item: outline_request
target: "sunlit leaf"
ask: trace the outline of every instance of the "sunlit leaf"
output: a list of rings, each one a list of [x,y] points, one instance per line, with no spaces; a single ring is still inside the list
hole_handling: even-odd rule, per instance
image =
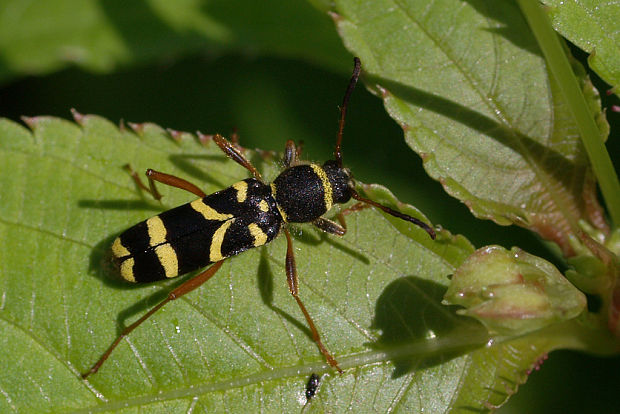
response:
[[[388,112],[403,127],[408,144],[423,158],[426,171],[443,185],[447,192],[464,202],[477,217],[487,218],[504,225],[517,224],[533,230],[558,244],[566,255],[575,254],[569,242],[579,230],[578,221],[583,220],[605,229],[602,211],[596,200],[595,186],[574,120],[545,66],[544,60],[519,10],[513,2],[464,2],[455,0],[427,1],[381,1],[365,2],[341,0],[336,2],[334,18],[347,47],[363,61],[366,84],[383,98]],[[588,91],[594,115],[600,117],[600,106],[591,85],[581,78]]]

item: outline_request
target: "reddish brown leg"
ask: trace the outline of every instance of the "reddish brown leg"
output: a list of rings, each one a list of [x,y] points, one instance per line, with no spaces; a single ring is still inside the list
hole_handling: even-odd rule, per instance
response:
[[[156,191],[155,186],[155,181],[157,181],[170,186],[185,190],[194,194],[201,198],[205,197],[206,195],[202,190],[195,185],[184,179],[168,174],[160,172],[150,169],[146,170],[146,175],[148,178],[151,189]]]
[[[198,187],[188,181],[178,177],[168,174],[149,169],[145,173],[149,181],[149,188],[144,184],[136,172],[135,172],[128,163],[124,167],[129,173],[136,183],[139,188],[150,193],[156,200],[160,200],[162,197],[155,185],[155,181],[157,181],[170,186],[185,190],[194,194],[201,198],[207,195]]]
[[[157,191],[156,187],[149,181],[150,186],[148,187],[143,183],[140,177],[132,168],[129,164],[122,166],[130,175],[136,184],[140,189],[149,193],[158,201],[162,198],[161,194]]]
[[[291,294],[295,299],[305,318],[311,330],[312,336],[320,351],[324,356],[329,365],[337,369],[339,373],[343,373],[334,357],[329,352],[322,342],[317,329],[312,319],[298,295],[298,280],[292,241],[289,231],[285,227],[284,232],[287,239],[286,268],[287,280]]]
[[[345,216],[346,215],[363,210],[364,209],[372,207],[368,204],[362,203],[363,202],[358,202],[345,209],[341,211],[339,215]],[[341,219],[344,220],[344,217]],[[339,221],[341,220],[339,217]]]
[[[338,214],[338,219],[341,225],[338,224],[331,220],[326,219],[321,217],[313,221],[312,224],[316,227],[325,232],[339,236],[343,236],[346,232],[346,223],[341,215],[342,214]]]
[[[179,298],[197,288],[211,278],[219,269],[223,265],[223,260],[214,264],[203,272],[185,282],[170,292],[164,300],[154,307],[134,323],[125,328],[122,332],[93,366],[86,372],[82,374],[82,378],[86,378],[90,375],[96,373],[124,337],[125,337],[149,318],[167,303],[171,301]]]
[[[285,148],[284,159],[285,168],[288,168],[292,166],[296,165],[301,155],[303,146],[303,142],[300,142],[296,145],[293,140],[287,140]]]
[[[237,147],[241,146],[239,144],[240,141],[239,136],[237,129],[238,128],[233,128],[230,138],[231,143],[235,146]]]
[[[290,167],[296,163],[298,157],[297,152],[297,148],[293,140],[287,140],[286,143],[284,156],[284,160],[285,168],[289,168]]]
[[[227,140],[217,133],[213,138],[214,141],[227,156],[242,166],[247,169],[260,181],[262,181],[262,176],[254,166],[245,157],[234,144]]]
[[[312,222],[313,225],[321,230],[334,235],[342,236],[346,233],[347,229],[346,222],[344,216],[367,208],[372,207],[370,205],[366,204],[360,202],[355,204],[348,208],[338,213],[336,217],[340,225],[331,220],[326,219],[321,217]]]
[[[296,153],[297,159],[300,159],[301,157],[304,142],[300,140],[297,144],[296,149]]]

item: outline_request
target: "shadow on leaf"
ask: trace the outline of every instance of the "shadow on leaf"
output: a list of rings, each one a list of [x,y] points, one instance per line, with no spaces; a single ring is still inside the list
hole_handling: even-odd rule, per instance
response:
[[[112,259],[110,246],[117,235],[115,234],[102,240],[93,248],[89,258],[89,273],[93,276],[101,280],[106,286],[119,290],[144,289],[151,285],[143,283],[131,283],[121,278],[117,269],[114,265]],[[184,276],[167,281],[154,281],[162,288],[130,306],[119,313],[117,319],[117,334],[120,334],[126,327],[125,321],[133,316],[143,314],[150,309],[166,298],[169,292],[191,278],[195,276],[196,272],[192,272]]]
[[[310,246],[317,246],[323,243],[327,243],[334,248],[365,264],[369,264],[370,260],[360,252],[349,247],[342,242],[340,237],[326,233],[317,229],[312,227],[309,223],[305,223],[298,226],[289,226],[289,229],[295,240],[300,242],[302,244]]]
[[[375,76],[368,76],[367,83],[380,85],[395,96],[409,103],[441,115],[491,138],[497,142],[520,154],[525,160],[530,158],[561,182],[568,186],[574,178],[566,173],[573,170],[578,166],[577,161],[569,159],[562,154],[537,141],[538,137],[533,138],[522,133],[506,124],[501,123],[480,112],[471,109],[459,103],[414,87],[388,79]],[[581,161],[581,156],[576,158]]]
[[[436,283],[413,276],[396,279],[386,287],[377,301],[372,328],[380,330],[382,334],[378,341],[369,345],[374,348],[386,352],[395,365],[393,378],[397,378],[416,370],[438,365],[484,343],[487,337],[486,329],[472,319],[456,315],[454,307],[445,306],[440,303],[447,288]],[[468,332],[463,337],[462,332]]]
[[[89,257],[89,273],[93,276],[99,279],[106,285],[118,289],[125,288],[136,284],[131,284],[121,278],[117,270],[112,261],[111,246],[117,235],[115,234],[103,239],[94,246]]]
[[[146,210],[158,213],[162,211],[162,205],[157,205],[153,202],[149,202],[145,200],[128,200],[124,199],[110,200],[96,200],[84,199],[78,201],[78,207],[83,208],[89,208],[107,210]]]
[[[125,321],[133,318],[136,316],[142,316],[165,299],[171,291],[190,279],[196,276],[197,272],[193,272],[181,277],[168,281],[162,281],[152,282],[159,285],[160,289],[151,294],[121,311],[117,317],[117,335],[120,335],[127,326]],[[142,288],[151,284],[136,284],[125,282],[126,287],[133,288]]]
[[[233,182],[222,182],[214,178],[206,172],[206,169],[197,166],[190,160],[202,160],[214,162],[222,162],[222,164],[230,160],[224,155],[202,155],[180,154],[169,155],[170,161],[178,168],[184,172],[187,176],[182,178],[189,179],[190,176],[192,181],[198,181],[201,183],[208,183],[224,189],[230,186]],[[245,177],[239,177],[239,180],[243,178]]]
[[[536,55],[543,56],[533,36],[529,35],[530,31],[528,26],[516,4],[512,2],[507,2],[501,7],[495,7],[484,1],[480,0],[464,0],[468,3],[480,13],[488,18],[492,21],[501,23],[497,28],[483,28],[481,29],[501,36],[516,46]]]
[[[510,125],[499,121],[459,103],[409,85],[375,76],[367,76],[367,83],[379,85],[390,93],[409,104],[417,106],[441,115],[471,129],[518,154],[521,159],[530,164],[533,171],[540,170],[554,179],[548,180],[539,173],[538,180],[552,182],[566,205],[561,211],[570,213],[575,221],[585,218],[590,218],[591,223],[597,223],[596,217],[601,214],[601,208],[597,203],[587,207],[582,199],[597,200],[593,194],[595,190],[593,179],[588,173],[587,162],[583,155],[583,148],[577,148],[578,154],[570,158],[545,144],[546,137],[528,136]],[[547,209],[548,215],[543,219],[538,214],[527,214],[538,207],[535,203],[519,208],[505,205],[506,212],[502,214],[514,223],[539,233],[545,239],[554,241],[562,248],[566,255],[572,254],[573,250],[566,235],[572,231],[568,221],[560,214],[550,215],[558,208]]]
[[[312,339],[312,335],[310,330],[307,326],[288,313],[279,308],[273,304],[273,283],[274,275],[270,267],[266,249],[262,249],[261,256],[259,263],[257,276],[259,289],[261,298],[265,305],[267,306],[294,326],[310,338]],[[282,279],[282,283],[286,283],[286,281]]]

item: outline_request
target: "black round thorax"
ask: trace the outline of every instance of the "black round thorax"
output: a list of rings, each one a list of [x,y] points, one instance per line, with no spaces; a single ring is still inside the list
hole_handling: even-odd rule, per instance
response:
[[[272,190],[275,190],[275,198],[278,205],[284,213],[286,222],[310,222],[324,214],[327,210],[325,202],[325,189],[322,180],[311,165],[298,165],[285,170],[276,178],[272,184]]]
[[[343,168],[334,168],[333,162],[328,161],[322,166],[315,164],[299,165],[291,167],[283,171],[272,183],[272,191],[285,221],[302,223],[313,221],[327,212],[334,203],[344,203],[350,199],[350,191],[348,185],[349,175]]]

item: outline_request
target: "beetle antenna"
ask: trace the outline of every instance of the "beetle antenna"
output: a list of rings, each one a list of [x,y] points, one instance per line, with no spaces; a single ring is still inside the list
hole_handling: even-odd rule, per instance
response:
[[[372,200],[361,197],[356,191],[352,190],[351,196],[355,199],[362,202],[373,206],[378,208],[391,215],[396,217],[410,222],[420,227],[428,233],[432,240],[436,239],[436,234],[434,230],[429,225],[418,219],[405,214],[399,212],[388,207],[378,203]]]
[[[360,58],[354,57],[354,67],[352,75],[348,86],[346,90],[340,110],[339,130],[338,131],[336,146],[334,153],[335,160],[340,168],[342,166],[342,162],[341,145],[343,134],[344,127],[347,108],[350,97],[355,87],[359,77],[361,70],[361,63]]]

